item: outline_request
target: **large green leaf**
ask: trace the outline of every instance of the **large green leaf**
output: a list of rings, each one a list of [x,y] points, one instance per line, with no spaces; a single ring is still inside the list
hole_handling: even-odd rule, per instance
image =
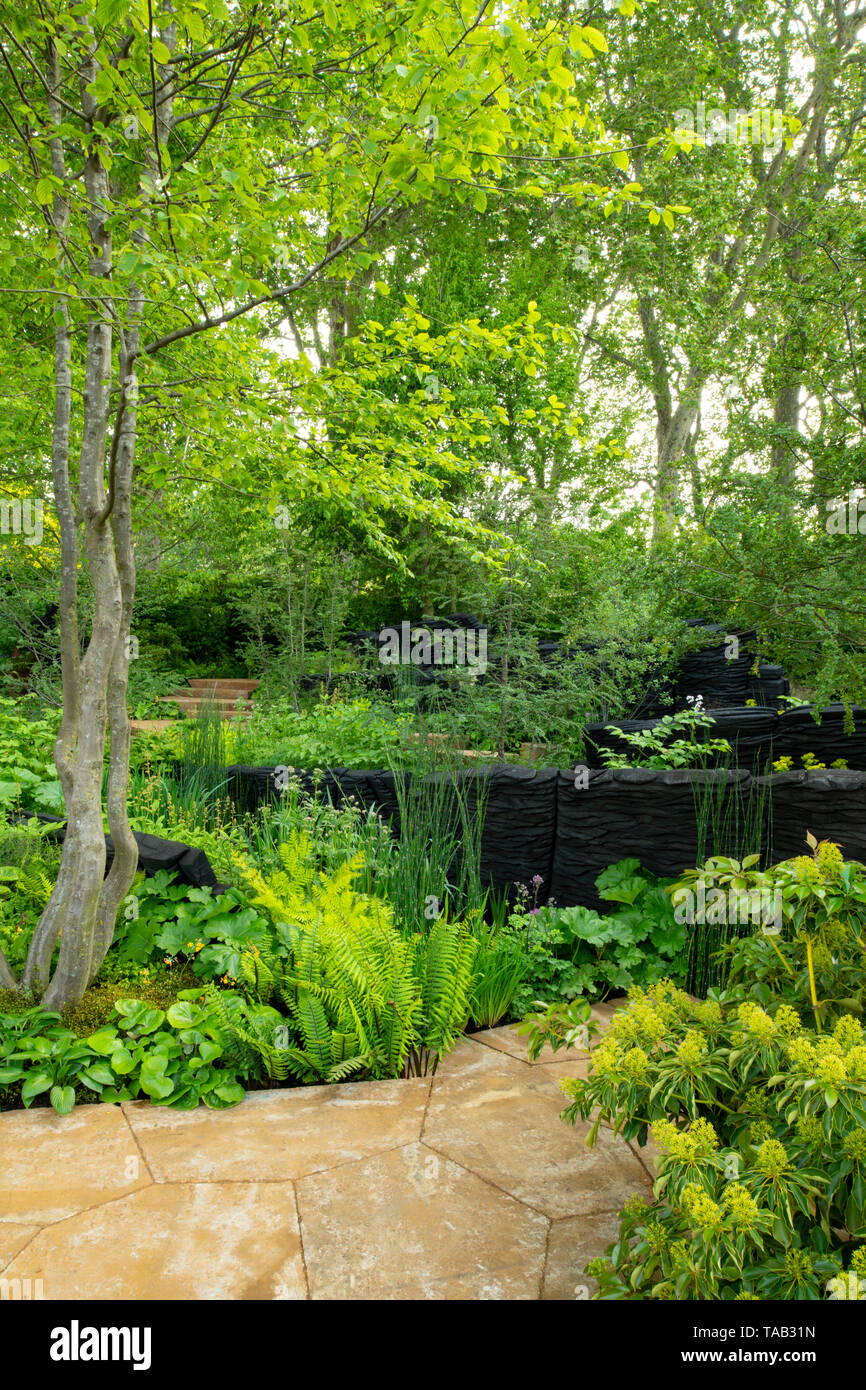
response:
[[[75,1090],[71,1085],[63,1086],[56,1085],[51,1087],[50,1094],[51,1103],[56,1112],[61,1115],[67,1115],[75,1105]]]

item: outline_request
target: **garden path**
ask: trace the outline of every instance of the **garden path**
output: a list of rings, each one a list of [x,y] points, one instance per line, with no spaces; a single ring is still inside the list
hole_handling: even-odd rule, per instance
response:
[[[488,1300],[585,1298],[594,1285],[580,1271],[616,1237],[618,1211],[632,1192],[651,1193],[652,1159],[603,1128],[591,1151],[582,1142],[589,1125],[566,1126],[557,1117],[564,1104],[559,1078],[586,1073],[586,1053],[545,1053],[533,1064],[511,1026],[466,1037],[433,1078],[321,1086],[254,1093],[229,1111],[177,1111],[143,1102],[78,1107],[63,1119],[47,1108],[0,1115],[0,1279],[25,1281],[46,1299],[263,1299]],[[610,1004],[594,1010],[602,1024],[610,1019]]]

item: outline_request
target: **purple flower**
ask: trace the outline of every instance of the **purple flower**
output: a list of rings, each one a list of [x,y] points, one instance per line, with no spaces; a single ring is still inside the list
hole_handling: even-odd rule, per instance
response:
[[[538,886],[543,885],[544,879],[541,875],[537,874],[532,877],[531,882],[534,885]]]
[[[536,907],[528,911],[528,915],[536,915],[541,912],[541,908]]]

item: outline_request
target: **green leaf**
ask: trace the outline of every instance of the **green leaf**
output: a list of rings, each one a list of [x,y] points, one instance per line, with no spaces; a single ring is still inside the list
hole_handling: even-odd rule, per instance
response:
[[[116,1048],[111,1052],[110,1061],[110,1065],[115,1072],[121,1074],[128,1074],[133,1070],[135,1063],[132,1055],[127,1048],[121,1046]]]
[[[22,1086],[21,1095],[23,1102],[26,1108],[32,1099],[48,1090],[53,1084],[53,1078],[50,1072],[42,1071],[29,1076]]]
[[[79,1079],[93,1090],[99,1090],[105,1086],[113,1086],[115,1082],[115,1076],[111,1067],[103,1063],[98,1063],[80,1072]]]
[[[151,1097],[163,1099],[172,1093],[174,1089],[174,1083],[165,1073],[165,1059],[159,1054],[150,1054],[142,1062],[140,1074],[140,1082],[142,1090]]]
[[[246,1093],[243,1086],[236,1082],[226,1082],[216,1087],[214,1094],[227,1106],[231,1106],[236,1104],[243,1100]]]
[[[204,1015],[204,1011],[197,1005],[186,1000],[173,1004],[168,1010],[166,1016],[168,1022],[174,1027],[180,1029],[192,1027],[200,1021]]]
[[[53,1107],[58,1114],[67,1115],[75,1105],[75,1090],[71,1085],[62,1086],[54,1085],[50,1091],[50,1100]]]
[[[581,37],[587,41],[594,49],[601,52],[605,52],[609,51],[608,44],[605,37],[599,30],[592,26],[582,26],[580,30]]]

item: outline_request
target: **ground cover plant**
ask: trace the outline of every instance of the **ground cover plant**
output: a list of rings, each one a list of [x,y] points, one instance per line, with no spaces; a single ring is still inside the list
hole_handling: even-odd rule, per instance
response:
[[[33,719],[27,718],[14,700],[0,699],[0,811],[21,810],[57,813],[63,810],[62,790],[51,756],[58,721],[53,717]]]
[[[670,881],[659,879],[631,857],[610,866],[595,879],[599,896],[613,905],[605,914],[585,907],[530,907],[528,889],[519,897],[517,910],[509,916],[505,937],[523,943],[528,965],[510,1007],[518,1018],[540,1003],[549,1005],[580,997],[596,1002],[671,974],[684,981],[686,969],[686,928],[676,920],[674,909],[665,890]]]

